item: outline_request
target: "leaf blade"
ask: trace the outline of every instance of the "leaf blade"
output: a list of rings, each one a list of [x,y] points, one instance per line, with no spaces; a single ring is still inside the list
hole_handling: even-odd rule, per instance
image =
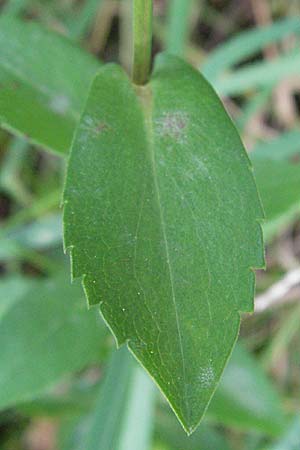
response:
[[[51,386],[63,376],[83,368],[88,364],[96,361],[99,356],[99,341],[104,335],[104,330],[95,314],[87,312],[84,308],[82,300],[83,296],[79,285],[70,285],[67,281],[64,269],[63,273],[50,280],[32,281],[21,278],[16,278],[1,281],[1,293],[5,290],[6,297],[13,301],[1,308],[0,325],[1,360],[0,365],[0,386],[1,390],[0,409],[6,408],[33,398]]]
[[[0,49],[1,57],[0,66],[1,70],[0,79],[1,86],[0,93],[0,117],[1,127],[15,134],[24,136],[35,145],[41,145],[44,149],[64,154],[68,152],[74,129],[79,118],[89,85],[100,66],[99,62],[90,55],[82,51],[70,41],[62,36],[44,29],[35,23],[26,23],[7,15],[2,15],[0,19]]]
[[[198,424],[216,387],[237,336],[241,311],[250,311],[253,305],[254,274],[249,268],[263,265],[262,234],[257,220],[262,214],[248,159],[239,138],[222,105],[203,77],[176,57],[162,56],[156,67],[149,87],[138,89],[138,95],[121,69],[115,66],[105,67],[95,79],[74,143],[69,164],[64,199],[65,247],[71,249],[73,277],[83,276],[83,282],[90,304],[100,303],[101,312],[120,345],[125,342],[161,388],[179,419],[188,432],[192,432]],[[235,285],[224,290],[223,285],[231,276],[232,269],[239,265],[241,269],[235,277]],[[236,200],[243,225],[236,225],[232,214]],[[219,207],[223,201],[230,213],[226,215]],[[219,237],[223,234],[221,253],[218,249]],[[251,242],[251,247],[244,244],[245,234]],[[233,199],[224,192],[224,182]],[[237,244],[231,241],[234,228]],[[242,300],[236,301],[234,288]],[[227,164],[233,168],[223,173]]]
[[[284,415],[282,405],[282,399],[254,357],[242,345],[238,343],[235,348],[229,363],[225,369],[223,376],[215,395],[210,404],[208,410],[208,416],[218,423],[244,430],[254,430],[266,433],[272,435],[278,435],[286,424],[286,418]]]
[[[250,156],[252,161],[259,190],[264,207],[266,216],[266,222],[263,227],[264,231],[265,240],[269,241],[289,226],[295,220],[299,213],[300,207],[300,195],[299,186],[300,178],[299,155],[299,146],[300,134],[297,130],[285,132],[277,138],[268,142],[262,143],[255,147]]]
[[[235,37],[215,49],[208,57],[201,68],[204,74],[210,81],[214,81],[221,73],[251,56],[260,51],[268,45],[277,42],[290,35],[294,34],[299,35],[300,33],[300,26],[297,18],[287,17],[268,26],[254,28],[240,33]]]
[[[300,428],[300,420],[299,415],[296,415],[293,419],[285,432],[286,433],[283,433],[281,438],[275,443],[267,448],[266,450],[296,450],[299,448],[300,442],[300,436],[299,432]]]
[[[135,363],[127,348],[123,348],[113,353],[109,363],[105,377],[100,387],[97,401],[94,410],[92,410],[88,421],[89,427],[85,438],[79,448],[87,450],[104,450],[108,449],[129,450],[145,450],[149,448],[152,430],[152,415],[154,407],[154,387],[152,383]],[[141,424],[138,430],[135,428],[137,423]]]

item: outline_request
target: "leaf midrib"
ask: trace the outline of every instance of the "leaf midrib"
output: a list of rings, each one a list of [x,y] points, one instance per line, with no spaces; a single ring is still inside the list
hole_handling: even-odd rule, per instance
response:
[[[149,149],[151,168],[153,178],[153,182],[159,214],[161,228],[165,250],[167,264],[171,291],[172,302],[175,314],[179,345],[181,357],[184,392],[184,399],[185,409],[188,415],[188,421],[190,418],[191,413],[187,398],[187,393],[186,370],[183,346],[182,341],[182,335],[178,311],[174,286],[174,279],[170,259],[170,255],[166,229],[164,216],[162,206],[159,186],[156,169],[156,163],[154,146],[155,144],[154,140],[153,117],[153,97],[150,84],[146,85],[148,86],[136,87],[137,97],[138,97],[144,119],[144,123],[147,148]],[[177,412],[174,410],[176,415],[178,416]]]

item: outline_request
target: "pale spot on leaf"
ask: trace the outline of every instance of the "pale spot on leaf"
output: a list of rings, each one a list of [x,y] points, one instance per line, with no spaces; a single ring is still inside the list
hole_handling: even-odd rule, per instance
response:
[[[185,138],[185,130],[187,126],[189,120],[188,116],[185,112],[181,111],[170,112],[164,113],[162,117],[158,118],[155,122],[156,126],[156,130],[159,135],[172,138],[178,141],[183,141]]]
[[[56,95],[56,96],[52,98],[50,104],[50,108],[55,112],[59,114],[63,114],[66,113],[70,105],[70,102],[68,98],[64,95]]]
[[[212,367],[213,366],[208,366],[208,367],[200,369],[199,377],[198,378],[200,382],[202,388],[209,388],[212,384],[213,383],[215,378],[214,371]]]

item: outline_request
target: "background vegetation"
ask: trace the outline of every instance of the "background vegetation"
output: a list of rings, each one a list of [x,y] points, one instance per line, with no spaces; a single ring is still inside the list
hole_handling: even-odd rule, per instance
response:
[[[68,260],[63,254],[60,204],[65,166],[64,161],[5,131],[0,131],[0,215],[1,219],[0,250],[0,449],[8,450],[298,450],[300,446],[300,289],[300,133],[299,124],[300,102],[300,2],[275,0],[157,0],[155,4],[154,51],[166,48],[171,52],[182,56],[201,69],[221,96],[243,138],[252,161],[266,215],[264,230],[267,246],[267,271],[257,273],[256,314],[243,317],[240,339],[205,418],[193,436],[188,439],[161,395],[123,348],[116,359],[114,341],[96,311],[88,311],[80,283],[70,284]],[[128,69],[131,60],[129,0],[12,0],[2,3],[1,15],[17,16],[23,21],[33,21],[64,35],[103,61],[119,61]],[[0,91],[4,77],[0,52]],[[55,107],[64,108],[63,98]],[[41,61],[47,60],[47,54],[40,54]]]

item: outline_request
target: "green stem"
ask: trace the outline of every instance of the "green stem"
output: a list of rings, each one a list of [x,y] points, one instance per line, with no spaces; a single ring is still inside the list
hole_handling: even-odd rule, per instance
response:
[[[134,0],[133,9],[133,32],[134,48],[132,78],[134,83],[138,85],[146,84],[149,75],[151,59],[152,41],[152,27],[153,5],[153,0]]]

